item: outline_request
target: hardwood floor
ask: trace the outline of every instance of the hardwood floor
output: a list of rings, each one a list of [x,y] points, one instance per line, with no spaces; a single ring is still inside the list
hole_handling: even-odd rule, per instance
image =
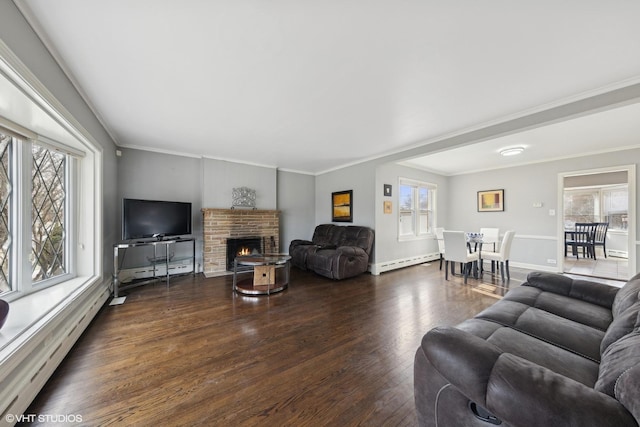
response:
[[[413,357],[423,335],[433,326],[458,323],[494,303],[496,299],[478,290],[479,281],[470,279],[466,286],[458,276],[446,281],[436,262],[372,276],[365,274],[353,279],[337,282],[292,268],[291,287],[278,295],[255,297],[234,295],[231,290],[231,277],[205,278],[188,276],[174,279],[168,290],[162,282],[131,290],[124,305],[104,307],[29,408],[26,414],[73,414],[82,416],[82,425],[96,426],[113,425],[266,425],[270,426],[367,425],[416,426],[413,393]],[[527,272],[512,271],[511,287],[519,285]],[[483,281],[490,290],[493,279],[485,273]]]

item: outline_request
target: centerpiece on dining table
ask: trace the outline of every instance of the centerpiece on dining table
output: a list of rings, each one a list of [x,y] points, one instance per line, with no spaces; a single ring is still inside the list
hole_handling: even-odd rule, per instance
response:
[[[466,235],[467,242],[472,243],[482,243],[483,233],[469,232],[467,232]]]

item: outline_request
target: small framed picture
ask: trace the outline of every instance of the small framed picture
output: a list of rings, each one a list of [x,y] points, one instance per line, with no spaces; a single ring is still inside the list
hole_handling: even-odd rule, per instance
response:
[[[477,206],[478,212],[491,212],[504,211],[504,192],[503,188],[498,190],[494,190],[478,191],[477,196]]]
[[[390,184],[384,184],[384,194],[382,194],[386,197],[391,197],[392,195],[392,185]]]
[[[384,201],[383,208],[384,215],[385,214],[391,214],[392,212],[392,202],[390,201]]]

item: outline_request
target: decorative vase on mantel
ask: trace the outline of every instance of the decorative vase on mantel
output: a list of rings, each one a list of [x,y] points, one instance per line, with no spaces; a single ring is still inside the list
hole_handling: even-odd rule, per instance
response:
[[[9,310],[9,303],[4,300],[0,300],[0,329],[2,328],[8,316]]]

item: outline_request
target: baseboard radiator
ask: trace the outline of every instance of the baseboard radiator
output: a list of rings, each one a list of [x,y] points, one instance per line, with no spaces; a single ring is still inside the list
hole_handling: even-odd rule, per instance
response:
[[[95,283],[72,295],[33,327],[28,332],[31,336],[0,363],[0,408],[1,412],[0,425],[12,425],[19,421],[19,416],[24,413],[50,377],[109,297],[110,293],[108,282],[95,281]]]
[[[378,275],[384,272],[406,267],[432,261],[439,260],[441,254],[437,253],[433,253],[429,254],[426,254],[388,261],[377,263],[371,264],[370,269],[371,274]]]

